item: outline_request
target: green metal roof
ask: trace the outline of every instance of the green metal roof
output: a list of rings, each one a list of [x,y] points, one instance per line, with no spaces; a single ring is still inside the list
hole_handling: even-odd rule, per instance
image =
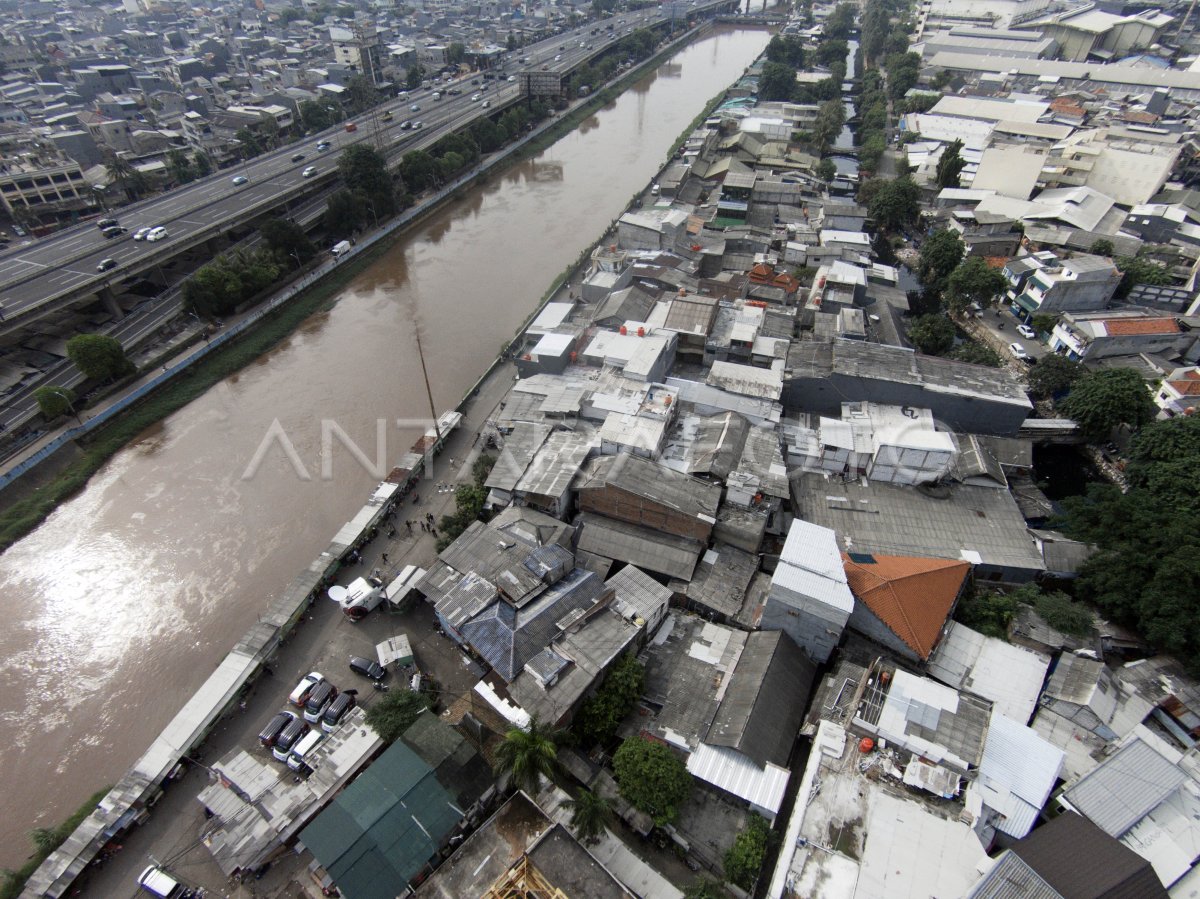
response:
[[[398,740],[301,833],[299,838],[332,877],[342,894],[350,899],[394,899],[435,854],[443,838],[454,828],[464,813],[454,805],[454,798],[437,780],[434,770],[403,742]]]

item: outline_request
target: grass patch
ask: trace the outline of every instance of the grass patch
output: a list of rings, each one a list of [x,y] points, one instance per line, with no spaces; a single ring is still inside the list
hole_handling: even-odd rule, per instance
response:
[[[0,899],[17,899],[29,878],[49,855],[63,843],[92,812],[103,798],[113,788],[109,786],[97,791],[80,806],[78,810],[55,828],[42,828],[30,833],[35,847],[34,855],[17,871],[7,869],[3,872],[4,880],[0,887]]]

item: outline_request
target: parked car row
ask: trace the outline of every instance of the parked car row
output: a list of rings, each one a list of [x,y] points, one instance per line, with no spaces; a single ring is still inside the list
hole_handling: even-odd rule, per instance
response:
[[[312,770],[305,760],[327,735],[339,727],[351,709],[357,705],[357,690],[341,691],[320,673],[315,671],[305,675],[289,695],[288,702],[292,708],[278,712],[260,731],[258,738],[262,747],[270,751],[276,760],[287,764],[288,768],[306,776]],[[350,659],[349,666],[352,671],[377,683],[387,677],[387,670],[376,661],[357,656]]]

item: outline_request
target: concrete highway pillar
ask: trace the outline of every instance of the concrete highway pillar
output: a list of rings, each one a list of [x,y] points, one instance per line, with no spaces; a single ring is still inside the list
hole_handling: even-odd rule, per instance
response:
[[[124,318],[124,312],[116,301],[115,297],[110,287],[104,286],[98,292],[98,297],[104,304],[107,310],[118,320]]]
[[[221,239],[217,236],[209,237],[205,242],[205,247],[211,257],[215,257],[220,254],[222,250],[221,245]]]

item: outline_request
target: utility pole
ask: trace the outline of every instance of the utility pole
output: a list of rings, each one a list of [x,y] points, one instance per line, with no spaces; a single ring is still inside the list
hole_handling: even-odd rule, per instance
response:
[[[441,438],[439,421],[432,395],[420,337],[420,328],[418,327],[415,331],[418,354],[421,367],[430,410],[434,422],[435,436],[436,441],[440,443]]]

